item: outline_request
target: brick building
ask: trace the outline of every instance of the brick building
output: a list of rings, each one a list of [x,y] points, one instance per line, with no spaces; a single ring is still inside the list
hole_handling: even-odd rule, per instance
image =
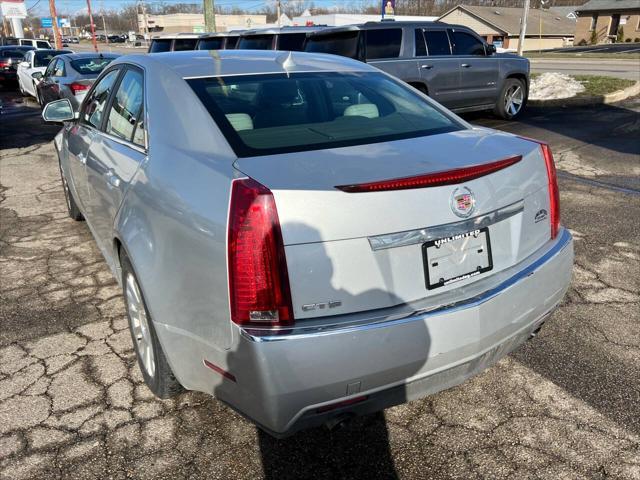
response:
[[[619,32],[622,41],[640,42],[640,0],[591,0],[582,6],[575,9],[578,15],[574,44],[581,45],[596,43],[611,43],[617,41]]]

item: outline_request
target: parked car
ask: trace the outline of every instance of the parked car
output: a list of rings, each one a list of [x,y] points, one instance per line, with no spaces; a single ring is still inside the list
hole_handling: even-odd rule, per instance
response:
[[[65,54],[72,54],[73,52],[69,50],[31,50],[26,53],[23,60],[17,64],[17,75],[19,90],[24,95],[30,95],[37,98],[37,85],[40,81],[49,63],[55,56]]]
[[[29,46],[33,47],[37,49],[52,49],[52,47],[48,40],[38,39],[33,39],[19,38],[19,45],[24,46]]]
[[[107,38],[107,42],[110,43],[125,43],[127,37],[125,36],[113,34],[114,35],[109,35]]]
[[[300,51],[304,50],[304,46],[307,34],[319,31],[324,27],[282,27],[280,28],[268,28],[248,30],[242,33],[236,47],[238,49],[267,50]]]
[[[0,82],[5,83],[15,81],[17,77],[16,69],[18,64],[23,61],[26,53],[35,49],[32,47],[12,45],[8,46],[0,46]]]
[[[364,63],[335,56],[291,52],[219,51],[214,60],[207,51],[122,56],[105,69],[76,115],[67,98],[47,105],[42,116],[47,121],[67,122],[55,139],[68,210],[74,220],[86,219],[100,249],[123,289],[132,337],[142,374],[149,388],[162,399],[176,394],[183,388],[211,393],[278,437],[306,427],[378,410],[449,388],[482,371],[535,334],[563,298],[572,276],[573,249],[571,233],[560,225],[559,197],[553,158],[548,145],[503,132],[474,128],[416,89]]]
[[[458,112],[492,109],[499,116],[506,119],[514,119],[521,113],[527,102],[529,85],[529,60],[513,54],[497,54],[493,45],[488,44],[472,30],[466,27],[435,22],[370,22],[365,24],[331,28],[309,34],[304,51],[338,54],[366,62],[403,80],[452,110]]]
[[[20,45],[19,44],[18,38],[14,37],[10,37],[0,36],[0,46]]]
[[[51,60],[36,88],[37,98],[42,107],[48,103],[55,100],[65,98],[69,99],[73,107],[77,108],[82,102],[87,92],[103,69],[119,56],[118,54],[90,52],[60,55]]]
[[[235,49],[236,47],[242,31],[232,31],[230,32],[222,32],[203,35],[199,38],[195,47],[196,50],[212,50],[231,49]]]
[[[175,51],[195,50],[198,40],[204,34],[178,33],[180,34],[160,36],[152,38],[148,51],[150,53],[155,53]]]

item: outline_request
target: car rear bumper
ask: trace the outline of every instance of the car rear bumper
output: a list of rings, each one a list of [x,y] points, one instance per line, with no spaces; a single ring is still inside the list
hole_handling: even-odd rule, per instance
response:
[[[528,339],[561,301],[570,284],[573,262],[573,242],[569,232],[563,228],[559,235],[526,260],[508,270],[487,278],[491,283],[475,282],[483,287],[466,296],[464,300],[403,316],[356,324],[339,323],[312,328],[302,322],[295,329],[277,334],[244,330],[234,325],[234,341],[229,351],[214,350],[200,339],[170,327],[156,324],[162,344],[172,342],[173,347],[168,358],[175,373],[186,388],[209,392],[275,436],[286,436],[298,430],[326,422],[340,416],[367,413],[428,395],[456,385],[487,368]],[[336,408],[337,402],[355,402]]]

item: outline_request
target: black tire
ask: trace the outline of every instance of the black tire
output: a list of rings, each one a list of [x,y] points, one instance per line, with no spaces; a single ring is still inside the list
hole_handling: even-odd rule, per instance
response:
[[[71,218],[76,221],[84,221],[84,217],[76,203],[76,202],[68,186],[68,184],[61,167],[60,162],[59,163],[59,169],[64,193],[69,216]]]
[[[162,399],[167,399],[176,396],[184,390],[173,374],[160,344],[149,312],[132,265],[125,251],[121,248],[120,261],[122,272],[123,293],[132,341],[140,369],[145,382],[154,395]],[[136,284],[137,292],[140,296],[146,318],[150,340],[149,344],[153,351],[152,363],[154,372],[149,372],[144,363],[141,352],[141,340],[137,338],[134,332],[134,324],[130,310],[128,283],[131,277]]]
[[[526,104],[527,97],[526,86],[522,80],[515,78],[507,78],[504,83],[497,102],[494,109],[494,113],[505,120],[512,120],[517,118],[522,112]],[[515,93],[516,96],[521,95],[520,105],[510,104],[510,97]]]

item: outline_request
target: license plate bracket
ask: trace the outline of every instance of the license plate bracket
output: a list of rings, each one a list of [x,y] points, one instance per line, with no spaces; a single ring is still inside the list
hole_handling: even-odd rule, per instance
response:
[[[423,258],[426,286],[428,290],[432,290],[477,276],[493,269],[493,264],[489,229],[487,227],[427,242],[422,245]]]

